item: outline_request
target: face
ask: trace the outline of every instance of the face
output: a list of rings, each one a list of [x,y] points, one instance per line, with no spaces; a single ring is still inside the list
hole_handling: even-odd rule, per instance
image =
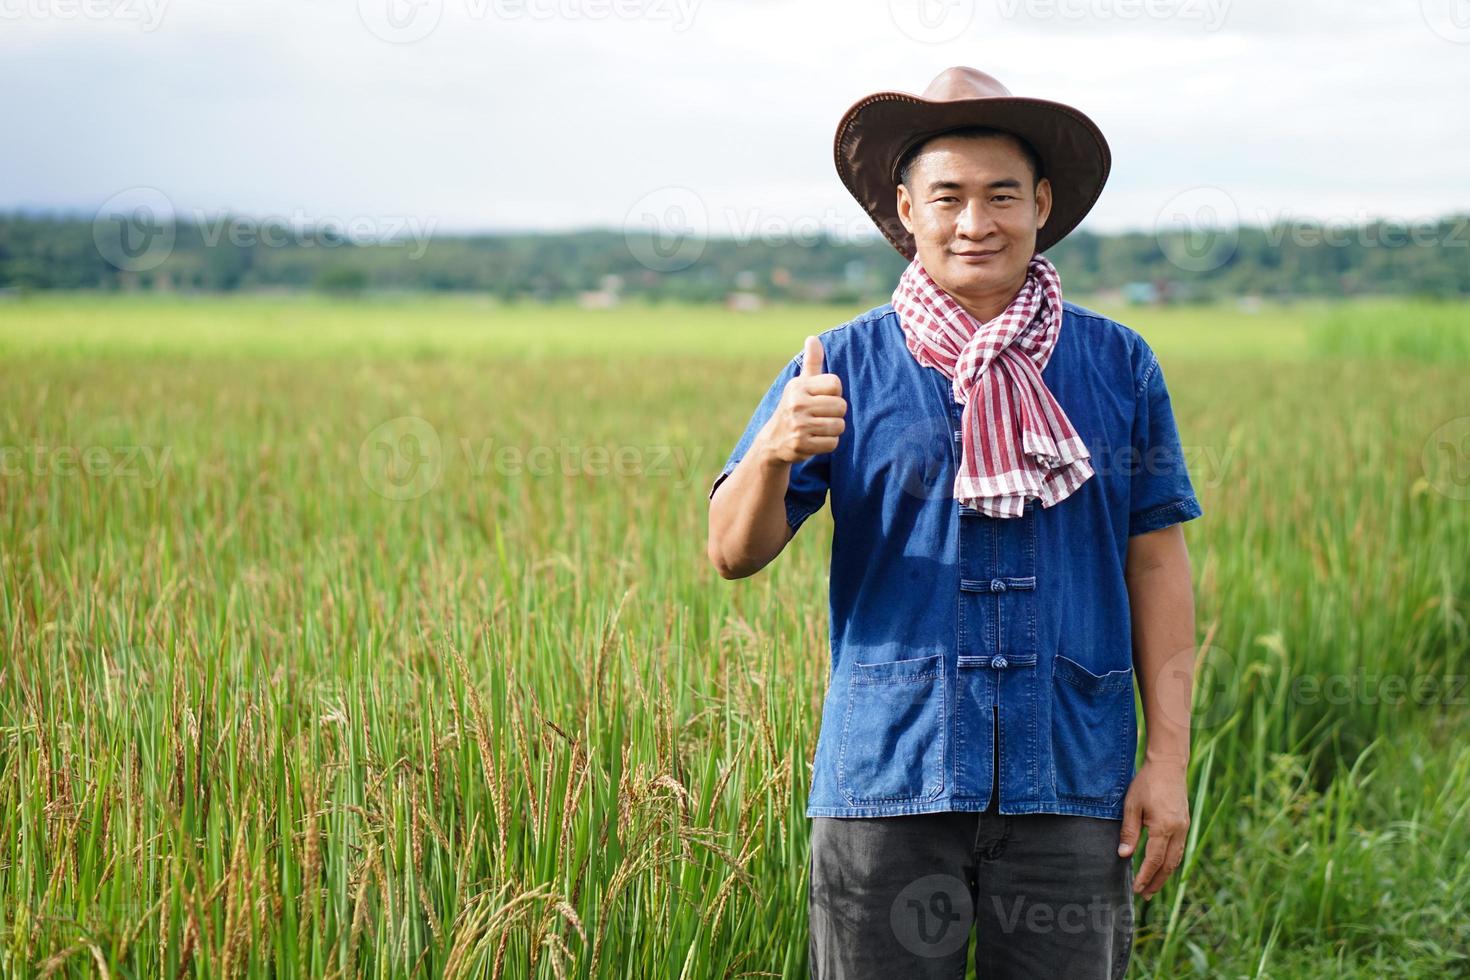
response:
[[[1002,311],[1023,285],[1027,267],[1035,252],[1036,234],[1048,218],[1051,207],[1051,186],[1044,177],[1033,191],[1031,170],[1016,142],[1008,137],[938,137],[928,142],[910,169],[909,185],[898,185],[898,213],[905,228],[914,236],[919,260],[937,284],[973,313],[987,319]]]

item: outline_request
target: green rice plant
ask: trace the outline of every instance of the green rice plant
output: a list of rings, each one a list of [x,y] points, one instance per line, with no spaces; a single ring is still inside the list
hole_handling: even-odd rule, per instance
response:
[[[663,977],[805,976],[808,782],[825,684],[828,512],[815,514],[777,562],[749,580],[723,582],[705,560],[706,492],[765,385],[807,332],[844,321],[853,310],[785,308],[763,318],[677,307],[632,311],[498,310],[468,301],[46,297],[0,307],[0,857],[0,976]],[[1200,632],[1189,853],[1168,887],[1139,908],[1132,976],[1447,976],[1469,970],[1470,750],[1464,738],[1470,591],[1470,497],[1458,448],[1467,417],[1460,366],[1436,358],[1384,362],[1365,351],[1313,352],[1311,310],[1278,308],[1263,331],[1228,309],[1138,311],[1123,317],[1160,349],[1205,518],[1188,524]]]

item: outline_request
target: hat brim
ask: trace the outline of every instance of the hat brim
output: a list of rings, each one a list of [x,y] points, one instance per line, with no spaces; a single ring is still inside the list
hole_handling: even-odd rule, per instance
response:
[[[1037,232],[1035,252],[1044,252],[1076,228],[1098,199],[1110,171],[1111,157],[1106,139],[1093,121],[1070,106],[1046,100],[1013,96],[935,102],[902,92],[880,92],[858,101],[841,117],[834,140],[834,158],[842,182],[894,247],[910,261],[915,255],[914,237],[904,228],[897,211],[897,176],[894,170],[902,154],[918,142],[947,130],[968,126],[988,126],[1014,133],[1029,142],[1039,155],[1052,190],[1053,206],[1045,224]]]

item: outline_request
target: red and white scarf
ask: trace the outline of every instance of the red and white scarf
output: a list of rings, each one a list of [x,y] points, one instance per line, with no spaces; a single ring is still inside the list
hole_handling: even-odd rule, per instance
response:
[[[980,324],[931,278],[916,257],[902,275],[892,298],[910,351],[920,364],[938,369],[950,378],[955,399],[962,405],[962,455],[954,486],[955,499],[992,517],[1020,517],[1027,497],[1037,497],[1045,508],[1063,500],[1094,473],[1088,450],[1040,376],[1059,337],[1063,315],[1060,276],[1049,260],[1038,254],[1031,259],[1023,286],[1007,308],[991,320]]]

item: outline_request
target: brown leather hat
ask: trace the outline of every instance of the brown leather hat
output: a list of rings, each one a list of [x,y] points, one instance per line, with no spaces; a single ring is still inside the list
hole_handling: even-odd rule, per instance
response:
[[[930,137],[958,127],[987,126],[1010,132],[1028,141],[1041,157],[1042,173],[1052,186],[1053,204],[1047,222],[1037,233],[1036,252],[1045,251],[1074,229],[1094,205],[1106,181],[1111,161],[1109,146],[1095,123],[1077,109],[1052,101],[1014,96],[995,78],[971,67],[952,67],[938,75],[921,96],[886,90],[857,101],[840,119],[834,142],[835,165],[844,184],[898,251],[910,260],[916,255],[913,236],[905,230],[896,210],[897,164],[910,147]]]

